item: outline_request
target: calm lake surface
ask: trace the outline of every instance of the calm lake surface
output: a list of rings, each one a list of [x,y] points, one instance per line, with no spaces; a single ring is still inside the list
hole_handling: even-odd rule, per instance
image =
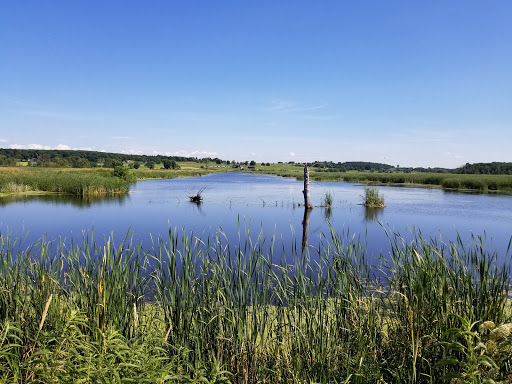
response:
[[[302,196],[303,182],[279,177],[242,173],[224,173],[192,178],[140,181],[133,185],[128,195],[120,197],[84,199],[67,196],[12,196],[0,199],[0,231],[4,235],[8,232],[19,238],[26,236],[25,244],[30,244],[45,235],[50,240],[80,240],[84,234],[102,245],[105,238],[113,234],[115,243],[119,243],[128,233],[147,250],[158,237],[168,238],[169,229],[184,230],[202,239],[222,231],[230,242],[238,245],[238,233],[248,227],[251,237],[255,239],[261,231],[268,245],[272,236],[276,239],[274,249],[289,249],[295,243],[299,249],[301,245],[304,213]],[[425,238],[433,237],[446,242],[456,239],[457,233],[468,243],[471,235],[487,235],[487,249],[498,251],[500,260],[508,259],[507,249],[512,233],[512,196],[457,193],[433,189],[396,187],[378,187],[385,198],[386,208],[371,212],[360,204],[364,186],[351,183],[327,182],[313,182],[310,186],[313,205],[320,206],[326,190],[333,195],[333,206],[330,211],[320,207],[314,208],[309,219],[308,241],[311,248],[317,246],[322,236],[329,237],[330,225],[337,233],[347,233],[366,242],[370,254],[376,257],[390,249],[384,228],[398,233],[409,240],[413,231],[420,230]],[[187,197],[203,188],[204,203],[198,205],[189,202]]]

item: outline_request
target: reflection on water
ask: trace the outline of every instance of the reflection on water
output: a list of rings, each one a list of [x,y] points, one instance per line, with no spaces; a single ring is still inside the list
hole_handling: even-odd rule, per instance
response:
[[[122,205],[130,195],[125,194],[107,195],[94,195],[80,196],[65,194],[14,194],[0,197],[0,206],[5,206],[16,203],[38,202],[43,203],[52,203],[56,205],[70,205],[81,208],[85,208],[100,203],[118,203]]]
[[[381,217],[384,211],[384,208],[370,207],[365,207],[364,214],[364,218],[365,222],[373,222],[378,221],[379,217]]]
[[[329,221],[332,215],[332,207],[330,206],[326,206],[328,207],[324,207],[324,216],[327,221]]]
[[[250,225],[252,234],[267,240],[264,246],[270,246],[270,239],[275,239],[275,249],[288,251],[300,242],[309,249],[317,249],[322,238],[331,231],[357,237],[364,236],[369,250],[376,256],[389,250],[389,242],[382,227],[406,236],[408,228],[420,229],[425,236],[443,237],[443,241],[456,240],[459,233],[465,242],[471,234],[484,234],[493,239],[493,247],[504,255],[512,232],[512,196],[505,196],[450,193],[435,189],[380,187],[385,196],[387,205],[384,209],[370,209],[360,205],[363,186],[354,183],[328,182],[311,184],[311,200],[316,209],[306,211],[299,201],[303,201],[303,183],[298,180],[252,174],[230,173],[169,180],[149,180],[136,183],[128,195],[79,197],[67,195],[14,195],[0,198],[0,231],[9,230],[21,236],[23,227],[29,231],[27,242],[31,243],[44,235],[51,240],[60,238],[79,239],[85,234],[99,240],[114,232],[116,240],[124,238],[129,230],[135,243],[140,242],[145,249],[152,247],[155,239],[168,237],[168,231],[175,228],[191,233],[202,241],[221,230],[230,244],[238,244],[245,227]],[[332,208],[319,208],[326,191],[330,191],[338,197]],[[189,191],[196,191],[204,187],[203,202],[199,205],[188,202]]]
[[[310,218],[312,210],[305,207],[304,210],[304,215],[302,223],[303,230],[302,235],[302,252],[308,245],[308,238],[309,226]]]

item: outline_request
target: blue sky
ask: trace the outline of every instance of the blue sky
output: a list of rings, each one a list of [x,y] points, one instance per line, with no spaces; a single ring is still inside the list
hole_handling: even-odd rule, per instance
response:
[[[456,167],[469,162],[512,161],[512,0],[413,1],[269,0],[249,1],[151,1],[48,0],[44,1],[0,1],[0,147],[97,150],[111,152],[219,157],[226,160],[287,161],[371,161],[404,166]]]

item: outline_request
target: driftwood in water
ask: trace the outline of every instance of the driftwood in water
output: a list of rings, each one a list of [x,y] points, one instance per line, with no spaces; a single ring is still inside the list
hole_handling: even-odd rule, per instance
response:
[[[309,170],[306,163],[305,163],[304,168],[304,190],[302,191],[304,196],[304,202],[306,209],[313,209],[313,206],[310,199],[309,182]]]
[[[201,195],[202,191],[206,188],[201,188],[197,193],[196,195],[188,195],[190,202],[196,203],[198,204],[202,202],[203,198]]]

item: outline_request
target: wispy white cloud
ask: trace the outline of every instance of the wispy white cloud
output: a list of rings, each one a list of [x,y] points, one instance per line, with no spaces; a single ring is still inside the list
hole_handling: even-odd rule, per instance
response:
[[[64,144],[59,144],[55,146],[44,145],[42,144],[38,144],[32,143],[34,144],[13,144],[9,145],[9,148],[14,149],[22,149],[43,150],[95,150],[91,148],[73,148],[68,145]]]
[[[114,140],[132,140],[135,138],[128,136],[112,136],[111,138]]]
[[[142,151],[134,149],[131,149],[127,150],[122,150],[121,153],[135,155],[143,155],[144,153]]]
[[[201,151],[197,150],[193,151],[179,150],[180,151],[170,152],[166,152],[164,153],[168,156],[172,156],[191,157],[196,157],[200,158],[207,157],[217,157],[219,153],[206,151]]]
[[[39,144],[30,144],[26,145],[18,144],[13,144],[8,146],[10,147],[8,148],[15,149],[25,149],[44,150],[48,150],[52,149],[52,147]]]
[[[302,105],[292,101],[286,100],[277,99],[272,101],[270,106],[265,108],[265,110],[270,112],[291,113],[308,112],[322,110],[327,108],[327,104],[311,105]]]
[[[293,152],[289,152],[288,156],[289,155],[290,157],[294,157],[297,155]]]
[[[0,138],[0,143],[7,143],[8,141],[8,140]]]

